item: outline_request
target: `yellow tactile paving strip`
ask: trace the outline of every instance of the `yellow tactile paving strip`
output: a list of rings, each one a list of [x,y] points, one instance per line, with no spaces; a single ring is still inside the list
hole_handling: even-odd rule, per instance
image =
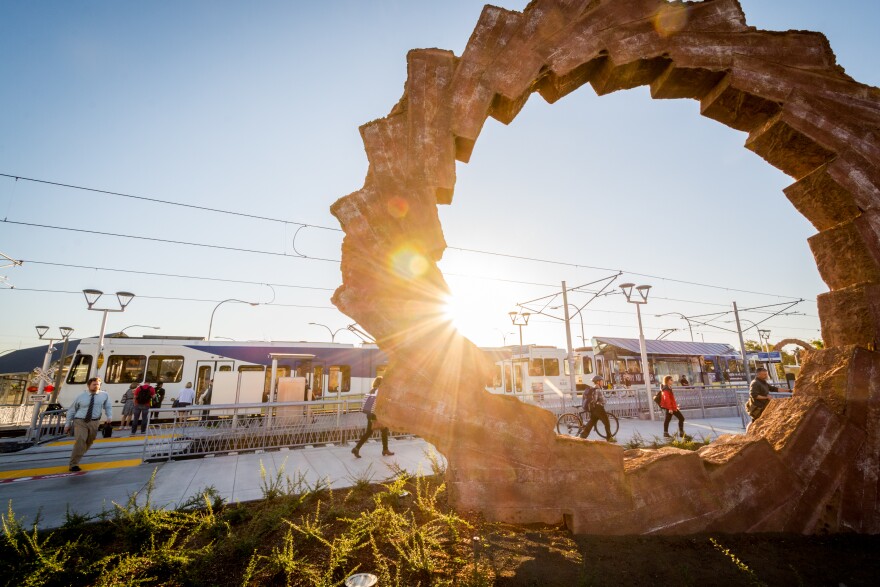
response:
[[[68,465],[60,466],[4,471],[0,471],[0,479],[8,479],[49,475],[68,472]],[[83,471],[130,467],[141,465],[141,459],[129,459],[124,460],[79,464]]]
[[[94,444],[99,444],[119,442],[142,441],[148,437],[144,435],[135,435],[135,436],[100,438],[95,440]],[[75,441],[71,439],[72,440],[55,441],[57,442],[48,443],[44,446],[68,446],[73,445]],[[149,439],[165,438],[169,438],[173,435],[150,435]]]

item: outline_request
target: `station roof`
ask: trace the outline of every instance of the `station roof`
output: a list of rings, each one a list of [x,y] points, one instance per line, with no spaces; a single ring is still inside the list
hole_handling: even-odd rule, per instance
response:
[[[728,344],[722,343],[688,342],[664,340],[646,340],[646,354],[672,356],[737,355],[736,350]],[[604,337],[595,337],[593,341],[594,350],[601,354],[607,346],[611,346],[631,352],[635,355],[640,355],[640,347],[638,339]]]
[[[0,375],[25,373],[29,372],[38,367],[42,366],[45,353],[48,345],[41,345],[39,346],[17,350],[0,356]],[[52,362],[59,360],[63,346],[63,341],[56,341],[53,347]],[[71,339],[68,344],[67,355],[72,355],[75,351],[81,339]]]

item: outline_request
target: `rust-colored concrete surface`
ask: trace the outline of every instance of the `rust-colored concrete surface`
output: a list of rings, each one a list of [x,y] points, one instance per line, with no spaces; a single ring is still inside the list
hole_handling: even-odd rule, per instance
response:
[[[880,356],[875,351],[880,327],[880,90],[853,81],[838,65],[825,37],[812,31],[769,32],[749,27],[737,0],[683,3],[660,0],[535,0],[521,13],[486,5],[462,56],[434,48],[409,51],[404,95],[386,116],[360,128],[370,166],[363,188],[337,201],[331,209],[346,233],[342,248],[342,283],[332,301],[372,333],[392,361],[376,410],[383,424],[424,436],[447,457],[450,493],[458,508],[479,510],[495,520],[556,523],[564,519],[575,532],[616,534],[715,531],[880,532]],[[442,317],[447,287],[437,264],[446,246],[436,207],[453,201],[456,159],[466,163],[488,115],[509,124],[535,91],[550,103],[588,83],[599,95],[648,84],[653,97],[699,99],[702,114],[748,134],[745,146],[797,181],[783,192],[819,232],[809,239],[820,273],[831,290],[818,300],[826,349],[808,352],[793,400],[774,403],[744,437],[725,437],[693,454],[674,450],[628,452],[617,446],[556,436],[550,413],[483,390],[489,368],[479,351]]]

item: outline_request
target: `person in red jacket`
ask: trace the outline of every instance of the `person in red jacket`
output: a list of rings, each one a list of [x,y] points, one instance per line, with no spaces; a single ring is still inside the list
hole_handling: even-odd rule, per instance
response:
[[[673,415],[678,419],[679,435],[681,438],[685,438],[684,426],[685,418],[679,410],[671,387],[673,378],[670,374],[663,378],[663,384],[661,388],[661,400],[660,407],[665,410],[664,429],[664,438],[672,438],[668,431],[669,425]]]

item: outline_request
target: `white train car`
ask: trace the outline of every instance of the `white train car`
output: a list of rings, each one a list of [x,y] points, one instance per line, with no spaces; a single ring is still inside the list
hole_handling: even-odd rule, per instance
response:
[[[105,338],[103,354],[98,355],[98,338],[82,339],[72,357],[58,401],[65,408],[83,390],[88,379],[96,376],[102,379],[102,389],[108,392],[113,403],[113,420],[120,420],[122,408],[121,398],[131,383],[147,382],[153,384],[161,380],[166,391],[165,406],[191,381],[199,398],[216,373],[261,371],[265,374],[264,401],[268,400],[268,394],[271,387],[271,353],[292,355],[278,362],[277,377],[301,377],[305,379],[307,399],[355,399],[367,392],[374,377],[382,374],[387,366],[387,357],[374,345],[355,346],[350,344],[300,342],[247,342],[217,341],[180,337],[144,337],[140,338]]]
[[[507,356],[496,359],[493,381],[486,388],[493,393],[541,394],[548,393],[560,393],[567,394],[575,390],[571,389],[570,367],[567,360],[568,354],[566,350],[550,346],[536,346],[520,347],[507,347]],[[574,351],[574,379],[576,387],[589,383],[594,373],[603,371],[601,360],[599,365],[595,365],[592,349],[586,348]],[[502,352],[497,349],[496,356]]]

